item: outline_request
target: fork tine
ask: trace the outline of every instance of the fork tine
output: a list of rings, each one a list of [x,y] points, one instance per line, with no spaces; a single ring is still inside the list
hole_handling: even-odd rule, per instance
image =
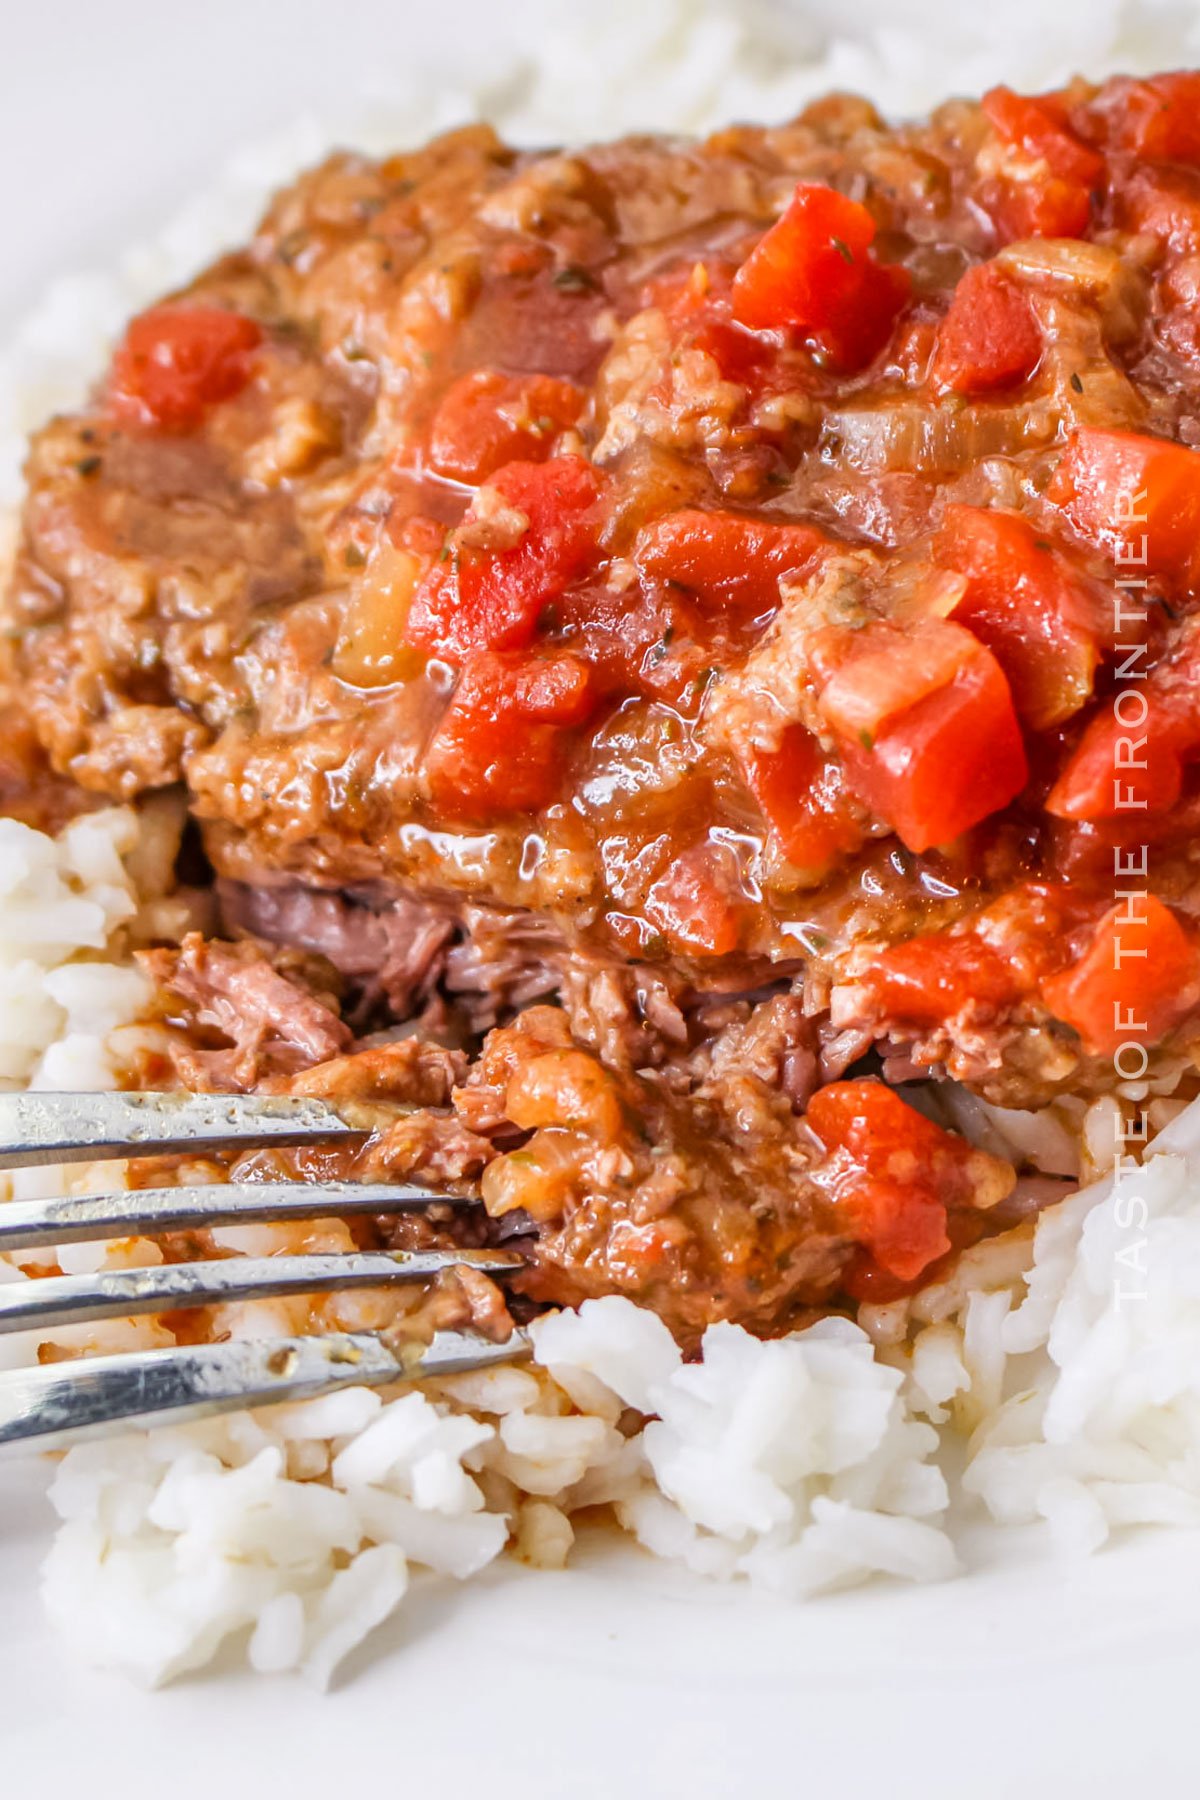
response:
[[[364,1140],[370,1132],[351,1126],[326,1102],[308,1098],[213,1094],[147,1093],[95,1093],[61,1094],[23,1092],[0,1094],[0,1169],[120,1157],[241,1149],[263,1145],[292,1146],[311,1142]]]
[[[266,1340],[244,1340],[123,1354],[0,1373],[0,1448],[42,1451],[111,1432],[115,1424],[133,1428],[142,1423],[176,1423],[242,1408],[303,1399],[349,1385],[376,1385],[461,1372],[513,1360],[529,1353],[528,1337],[519,1330],[501,1345],[471,1333],[437,1333],[427,1349],[415,1344],[393,1350],[376,1334],[341,1334]]]
[[[186,1262],[121,1270],[104,1269],[86,1275],[42,1278],[0,1288],[0,1333],[42,1329],[155,1311],[172,1311],[242,1300],[425,1280],[458,1266],[493,1274],[507,1274],[524,1265],[524,1259],[510,1252],[455,1250],[444,1251],[378,1252],[262,1257],[232,1257],[214,1261]]]
[[[92,1241],[235,1224],[311,1219],[360,1213],[383,1214],[441,1205],[460,1207],[478,1203],[475,1196],[446,1193],[415,1184],[312,1183],[280,1182],[246,1184],[234,1183],[131,1190],[109,1194],[10,1202],[0,1207],[0,1255],[19,1249],[39,1249],[76,1241]]]

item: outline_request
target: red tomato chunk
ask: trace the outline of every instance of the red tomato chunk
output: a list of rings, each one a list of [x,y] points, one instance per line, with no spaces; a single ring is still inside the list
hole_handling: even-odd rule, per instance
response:
[[[1044,165],[1054,175],[1090,188],[1098,185],[1104,174],[1104,161],[1101,155],[1083,142],[1071,126],[1064,102],[1057,95],[1021,96],[1003,85],[987,91],[981,102],[983,110],[1002,137]]]
[[[947,1229],[948,1203],[960,1202],[969,1192],[969,1166],[975,1154],[967,1144],[914,1112],[893,1090],[874,1080],[834,1082],[815,1093],[804,1117],[828,1156],[817,1178],[848,1230],[882,1272],[903,1282],[914,1280],[952,1248]]]
[[[430,744],[425,762],[432,796],[444,813],[457,818],[485,817],[489,814],[539,810],[557,797],[564,775],[565,729],[586,722],[595,703],[589,666],[569,653],[537,660],[478,651],[469,657],[452,700]]]
[[[430,653],[457,661],[477,649],[523,649],[533,642],[543,612],[588,565],[596,555],[596,504],[600,494],[600,478],[581,457],[567,456],[542,464],[515,461],[492,475],[486,488],[526,521],[513,546],[493,551],[450,540],[442,559],[434,564],[418,589],[406,622],[409,641]],[[478,499],[463,522],[467,528],[480,516]]]
[[[1098,428],[1080,428],[1070,439],[1048,488],[1047,497],[1059,506],[1080,537],[1108,555],[1132,582],[1143,574],[1159,575],[1183,587],[1192,587],[1200,576],[1200,453],[1167,440]]]
[[[1091,594],[1026,520],[1015,514],[957,504],[948,507],[934,549],[939,564],[966,577],[966,589],[953,614],[993,651],[1008,680],[1019,713],[1034,729],[1044,729],[1074,715],[1090,698],[1106,625],[1111,636],[1112,599]]]
[[[723,956],[736,950],[740,937],[740,915],[744,898],[740,891],[731,853],[725,845],[706,843],[690,847],[675,859],[671,869],[651,887],[647,908],[649,916],[665,936],[671,948],[682,953],[703,956]]]
[[[849,634],[830,632],[815,649],[826,658],[830,673],[820,694],[819,708],[837,740],[851,788],[915,852],[946,843],[1007,804],[1025,785],[1029,769],[1009,687],[996,657],[968,631],[950,622],[927,620],[909,629],[881,622]]]
[[[1121,222],[1125,228],[1157,239],[1163,249],[1175,256],[1187,257],[1200,246],[1200,183],[1194,170],[1178,168],[1143,168],[1137,170],[1120,196]]]
[[[262,330],[253,319],[217,307],[181,304],[158,307],[133,320],[113,359],[108,392],[113,409],[142,425],[181,433],[197,427],[210,407],[239,393],[253,375],[254,354],[262,342]]]
[[[475,486],[509,462],[545,460],[557,434],[577,422],[586,395],[575,384],[543,376],[510,377],[493,370],[476,370],[454,382],[439,405],[430,430],[429,459],[433,468],[443,475]]]
[[[1046,810],[1054,816],[1075,821],[1107,820],[1165,813],[1178,802],[1182,790],[1184,760],[1200,743],[1196,724],[1151,690],[1145,696],[1145,714],[1136,699],[1124,715],[1139,721],[1135,724],[1124,723],[1110,706],[1091,720],[1046,800]]]
[[[1065,105],[1056,95],[1022,96],[1005,87],[997,87],[983,96],[982,107],[999,135],[1015,154],[1015,164],[997,184],[992,208],[997,224],[1007,238],[1082,236],[1090,223],[1092,195],[1104,178],[1104,159],[1080,139],[1071,126]]]
[[[1042,352],[1041,336],[1030,302],[1017,282],[991,263],[970,268],[960,280],[940,329],[930,376],[936,389],[972,396],[1017,385],[1033,374]]]
[[[1114,83],[1110,101],[1106,108],[1112,141],[1124,150],[1154,161],[1200,164],[1200,72],[1179,72],[1141,80]]]
[[[1044,999],[1051,1012],[1078,1031],[1087,1049],[1098,1055],[1114,1055],[1124,1044],[1150,1046],[1196,1003],[1197,948],[1171,911],[1151,894],[1136,894],[1109,910],[1095,927],[1082,956],[1066,970],[1044,982]],[[1136,1050],[1128,1069],[1136,1075]]]
[[[642,530],[634,547],[634,559],[643,574],[687,588],[715,609],[761,614],[778,605],[780,581],[808,570],[829,543],[818,530],[804,525],[780,524],[725,513],[683,509],[664,516]]]
[[[865,836],[858,810],[848,795],[841,766],[823,751],[818,740],[800,724],[787,727],[776,750],[752,748],[743,759],[743,771],[748,787],[762,810],[786,858],[810,881],[820,880],[844,856],[861,847]]]
[[[966,934],[958,937],[941,936],[919,937],[878,950],[862,980],[882,1014],[913,1031],[933,1030],[969,1008],[978,1016],[1002,1013],[1019,997],[1020,984],[1007,959],[976,935]]]
[[[790,330],[813,343],[833,365],[847,370],[862,367],[881,351],[891,335],[895,319],[910,293],[911,281],[906,269],[877,262],[870,249],[876,234],[875,222],[865,207],[830,188],[801,183],[783,216],[765,235],[733,279],[734,319],[755,330]]]

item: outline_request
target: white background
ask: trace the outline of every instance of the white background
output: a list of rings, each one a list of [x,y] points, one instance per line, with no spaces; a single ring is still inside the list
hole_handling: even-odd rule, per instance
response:
[[[443,44],[449,57],[460,43],[487,64],[489,47],[519,29],[525,1],[443,0],[440,7],[383,0],[59,0],[0,0],[4,29],[0,65],[0,212],[6,237],[0,280],[0,322],[33,298],[53,274],[111,259],[112,248],[151,231],[234,150],[309,111],[327,112],[392,66],[403,68],[415,35]]]

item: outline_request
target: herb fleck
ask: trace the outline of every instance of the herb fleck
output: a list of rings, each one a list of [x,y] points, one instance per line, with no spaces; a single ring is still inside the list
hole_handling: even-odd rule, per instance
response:
[[[649,654],[649,659],[651,666],[656,666],[663,660],[667,653],[674,636],[674,625],[668,624],[664,629],[660,638],[652,647]]]
[[[859,740],[863,748],[868,751],[873,750],[875,742],[873,735],[868,731],[864,729],[859,732]]]
[[[1070,378],[1070,385],[1075,392],[1081,394],[1083,391],[1083,384],[1081,378],[1077,372],[1072,372]]]
[[[350,542],[343,553],[343,560],[346,567],[351,568],[358,568],[363,567],[367,559],[365,553],[357,543]]]
[[[81,477],[88,478],[96,474],[102,466],[102,458],[97,454],[90,454],[79,460],[75,465],[76,471]]]
[[[309,235],[305,229],[296,229],[286,234],[280,241],[278,247],[278,254],[281,261],[290,266],[297,260],[309,242]]]
[[[840,237],[834,236],[832,242],[834,248],[847,264],[853,264],[853,254],[845,242]]]
[[[581,266],[571,264],[559,269],[552,278],[554,287],[563,293],[582,293],[596,290],[598,285],[595,279],[589,271]]]

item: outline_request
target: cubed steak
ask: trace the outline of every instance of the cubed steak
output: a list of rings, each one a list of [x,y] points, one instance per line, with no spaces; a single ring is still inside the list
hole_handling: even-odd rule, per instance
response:
[[[1129,1091],[1191,1091],[1200,992],[1195,837],[1200,815],[1200,135],[1200,74],[947,103],[923,124],[889,127],[865,101],[834,96],[781,127],[734,126],[700,142],[640,137],[577,151],[518,153],[479,126],[381,161],[339,154],[278,195],[253,240],[133,321],[89,403],[35,437],[7,619],[8,789],[128,800],[180,785],[216,878],[228,943],[160,951],[159,973],[193,1039],[190,1080],[244,1086],[344,1069],[402,1026],[466,1059],[425,1142],[471,1136],[489,1210],[527,1232],[538,1301],[623,1290],[658,1307],[687,1338],[715,1316],[778,1330],[807,1308],[904,1291],[999,1218],[1014,1175],[905,1102],[899,1087],[954,1079],[990,1103],[1026,1109]]]

